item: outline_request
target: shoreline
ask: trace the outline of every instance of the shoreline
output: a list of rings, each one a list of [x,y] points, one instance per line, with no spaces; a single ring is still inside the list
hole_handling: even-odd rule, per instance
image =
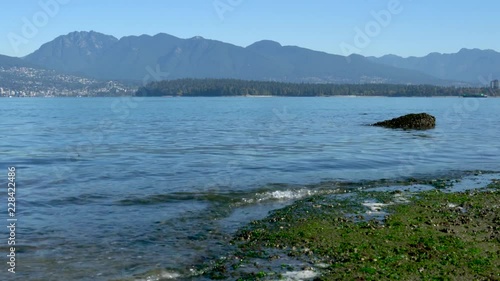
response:
[[[0,96],[0,98],[11,99],[25,99],[66,98],[141,98],[139,99],[148,98],[230,98],[298,98],[458,98],[477,99],[500,98],[500,96],[488,96],[487,98],[481,97],[464,97],[460,95],[440,96],[404,96],[382,95],[351,95],[307,96],[295,96],[273,95],[263,95],[261,96],[257,95],[253,96],[237,95],[232,95],[224,96],[226,95],[216,96],[145,96],[127,95],[123,95],[109,96],[103,95],[101,96],[32,96]]]
[[[210,279],[251,280],[319,280],[346,279],[350,280],[411,279],[453,278],[464,277],[468,280],[496,280],[500,278],[500,231],[499,222],[500,180],[495,178],[485,185],[462,190],[453,188],[454,182],[460,183],[462,179],[452,180],[435,180],[431,182],[433,188],[417,190],[402,186],[380,187],[347,194],[329,194],[313,195],[299,200],[286,207],[274,211],[262,220],[253,221],[234,235],[232,242],[236,248],[234,252],[211,264],[209,270],[204,270],[202,275]]]

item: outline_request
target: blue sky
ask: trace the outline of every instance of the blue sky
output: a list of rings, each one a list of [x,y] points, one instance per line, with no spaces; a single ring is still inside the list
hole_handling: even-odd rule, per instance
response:
[[[330,53],[346,55],[351,52],[378,56],[389,53],[405,56],[422,56],[431,52],[452,53],[462,48],[475,48],[500,50],[500,1],[492,0],[475,1],[387,0],[319,0],[313,1],[295,0],[96,0],[1,0],[0,5],[1,16],[0,33],[0,54],[23,57],[56,37],[74,31],[87,31],[92,30],[119,37],[133,35],[166,33],[182,38],[189,38],[197,35],[238,45],[245,46],[262,39],[272,39],[284,45],[295,45]]]

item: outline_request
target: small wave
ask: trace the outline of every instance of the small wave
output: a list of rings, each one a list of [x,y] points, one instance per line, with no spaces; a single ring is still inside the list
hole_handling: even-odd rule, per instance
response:
[[[64,197],[60,198],[51,200],[46,202],[47,203],[43,203],[44,206],[50,206],[71,205],[85,205],[97,202],[97,201],[108,198],[107,197],[107,196],[102,195],[90,194],[81,194],[83,195]]]
[[[163,270],[162,271],[148,276],[135,279],[135,281],[156,281],[169,280],[173,280],[178,279],[182,277],[182,275],[176,272]]]
[[[319,275],[318,272],[311,270],[304,270],[300,271],[293,271],[287,272],[283,274],[284,280],[292,281],[305,280],[312,279],[318,276]]]
[[[40,157],[33,158],[29,158],[17,160],[12,160],[14,161],[8,163],[11,165],[20,166],[22,165],[26,167],[41,165],[47,165],[62,164],[70,162],[83,161],[90,161],[79,157],[76,154],[75,156],[67,157],[48,157],[44,158]]]
[[[338,193],[341,189],[337,188],[324,189],[306,188],[295,189],[273,190],[267,185],[265,189],[241,192],[225,192],[221,193],[213,192],[177,192],[166,194],[155,194],[144,197],[132,197],[119,200],[116,204],[123,205],[149,205],[169,203],[183,201],[197,201],[218,203],[227,204],[233,206],[237,206],[251,204],[256,204],[268,201],[284,201],[300,199],[310,196],[320,194]]]
[[[247,199],[245,198],[242,200],[246,203],[253,203],[272,200],[282,200],[299,199],[304,197],[313,195],[318,192],[312,190],[306,189],[301,189],[299,190],[294,190],[272,191],[260,193],[256,193],[255,198],[251,198]]]
[[[420,179],[413,178],[405,179],[391,179],[367,180],[355,182],[334,180],[300,186],[293,184],[280,184],[274,183],[268,184],[257,189],[232,191],[226,191],[222,189],[205,191],[191,191],[175,192],[164,194],[153,194],[139,197],[133,196],[121,199],[117,201],[117,205],[151,205],[187,201],[210,202],[224,205],[237,206],[252,204],[257,204],[270,201],[285,201],[296,200],[315,195],[322,195],[360,190],[376,188],[389,190],[394,189],[404,189],[411,185],[413,189],[422,189],[429,188],[428,182],[435,177],[426,176]],[[481,174],[486,180],[487,183],[490,179],[498,176],[498,172],[463,172],[455,174],[451,173],[439,176],[442,178],[463,178],[462,184],[454,183],[454,189],[464,189],[463,185],[466,184],[471,187],[477,186],[477,176],[472,176],[472,181],[467,179],[470,175]],[[66,199],[66,201],[76,201]]]
[[[279,190],[256,193],[253,198],[243,198],[242,201],[248,204],[265,202],[266,201],[284,201],[300,199],[313,195],[331,193],[339,190],[315,190],[303,188],[304,189],[292,190]]]
[[[163,194],[156,194],[144,197],[140,197],[128,198],[117,201],[119,205],[148,205],[168,203],[174,202],[185,201],[197,201],[220,202],[232,202],[238,197],[239,193],[226,193],[204,192],[173,192],[175,193]]]

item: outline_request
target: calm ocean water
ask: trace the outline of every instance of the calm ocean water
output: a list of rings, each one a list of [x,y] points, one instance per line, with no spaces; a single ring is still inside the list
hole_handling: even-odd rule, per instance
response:
[[[8,165],[17,168],[17,242],[19,247],[16,279],[21,280],[134,280],[138,277],[153,281],[159,274],[165,278],[190,275],[201,264],[222,254],[230,247],[227,242],[233,232],[253,219],[264,217],[268,211],[310,194],[332,190],[338,182],[359,182],[367,180],[438,176],[472,170],[500,171],[500,99],[423,98],[149,98],[138,100],[127,98],[106,98],[0,99],[0,117],[2,128],[0,143],[0,167],[4,170],[2,182],[6,186]],[[413,112],[427,112],[437,117],[437,128],[426,131],[403,131],[367,126],[371,123]],[[5,209],[7,196],[4,188],[0,198]],[[1,220],[6,224],[6,209],[1,212]]]

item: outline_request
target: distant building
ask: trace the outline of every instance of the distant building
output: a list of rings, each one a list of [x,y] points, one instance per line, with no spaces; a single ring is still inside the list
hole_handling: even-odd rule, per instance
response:
[[[499,89],[499,80],[493,80],[491,83],[491,88],[494,89]]]

